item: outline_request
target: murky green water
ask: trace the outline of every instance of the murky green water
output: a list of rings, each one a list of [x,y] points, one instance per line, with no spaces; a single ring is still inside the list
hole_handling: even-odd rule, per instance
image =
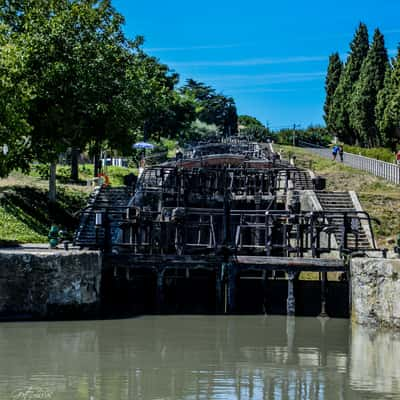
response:
[[[148,316],[127,320],[39,323],[4,323],[0,325],[0,399],[66,399],[70,400],[181,399],[369,399],[400,398],[400,336],[386,332],[377,332],[359,327],[351,329],[347,320],[321,320],[313,318],[297,318],[250,316]]]

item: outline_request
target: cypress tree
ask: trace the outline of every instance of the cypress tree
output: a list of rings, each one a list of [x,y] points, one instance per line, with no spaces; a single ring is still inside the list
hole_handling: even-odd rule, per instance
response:
[[[385,73],[389,64],[387,51],[385,47],[384,38],[379,29],[376,29],[374,35],[373,42],[363,63],[361,69],[359,79],[354,87],[350,103],[350,125],[355,132],[359,143],[363,146],[372,147],[380,143],[378,132],[375,121],[375,110],[377,102],[377,95],[384,85]]]
[[[325,84],[326,98],[324,106],[324,114],[325,112],[324,118],[327,126],[330,131],[332,129],[329,125],[329,115],[332,103],[334,93],[339,83],[343,68],[343,64],[338,53],[337,52],[332,54],[329,58],[329,62]]]
[[[350,52],[338,85],[335,91],[332,102],[331,109],[329,115],[329,126],[331,126],[334,133],[343,141],[350,144],[355,143],[357,140],[350,126],[348,110],[352,92],[355,84],[358,80],[362,64],[368,52],[369,48],[368,30],[365,24],[361,23],[358,28],[350,45]]]
[[[383,88],[378,92],[377,99],[377,103],[375,109],[375,123],[377,127],[378,131],[379,139],[379,145],[386,146],[391,145],[391,129],[386,125],[385,116],[385,111],[387,107],[393,90],[392,85],[392,69],[390,65],[389,65],[386,70]]]
[[[385,85],[379,94],[378,103],[376,109],[377,123],[381,137],[385,140],[384,144],[389,145],[394,149],[400,138],[400,129],[399,125],[400,117],[400,47],[399,47],[397,56],[393,63],[393,68],[389,76],[385,77]]]

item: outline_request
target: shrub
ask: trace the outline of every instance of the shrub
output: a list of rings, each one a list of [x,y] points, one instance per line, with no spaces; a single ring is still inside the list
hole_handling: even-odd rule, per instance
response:
[[[136,174],[137,172],[135,168],[135,170],[127,168],[115,166],[109,166],[106,173],[107,175],[110,179],[110,184],[116,186],[120,186],[124,185],[124,176],[125,176],[132,172]]]
[[[301,142],[305,142],[321,146],[326,146],[331,143],[332,137],[328,134],[324,128],[314,127],[310,127],[305,130],[296,130],[295,135],[295,140],[297,145],[301,144]],[[278,144],[293,145],[293,129],[283,129],[276,134],[276,140]]]
[[[42,178],[40,179],[48,180],[50,176],[50,172],[49,165],[45,164],[33,164],[31,170],[31,175],[34,176]]]
[[[373,148],[363,148],[355,146],[344,145],[344,151],[349,153],[362,155],[363,156],[379,160],[388,162],[393,163],[395,159],[395,154],[388,148],[379,148],[381,147]]]
[[[56,177],[59,182],[62,183],[68,183],[70,180],[71,172],[71,168],[67,166],[58,166],[57,169]]]

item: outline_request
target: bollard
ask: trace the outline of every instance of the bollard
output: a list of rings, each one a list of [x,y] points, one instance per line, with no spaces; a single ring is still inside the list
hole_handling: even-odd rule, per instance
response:
[[[56,248],[59,242],[59,230],[57,226],[58,225],[52,224],[48,235],[50,248]]]

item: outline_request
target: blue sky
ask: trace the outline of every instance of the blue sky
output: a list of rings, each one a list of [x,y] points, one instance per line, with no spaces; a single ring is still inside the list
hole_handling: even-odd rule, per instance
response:
[[[324,98],[324,82],[329,54],[337,50],[345,58],[354,32],[359,22],[363,21],[368,25],[371,37],[376,26],[384,33],[388,49],[393,56],[400,40],[400,0],[336,0],[328,2],[321,0],[257,0],[239,1],[235,0],[171,1],[144,1],[114,0],[113,4],[126,18],[125,30],[128,36],[144,35],[146,41],[144,46],[148,53],[158,58],[180,74],[182,82],[189,77],[212,86],[219,91],[234,98],[240,114],[253,115],[274,129],[291,125],[295,123],[303,127],[323,122],[322,113]]]

